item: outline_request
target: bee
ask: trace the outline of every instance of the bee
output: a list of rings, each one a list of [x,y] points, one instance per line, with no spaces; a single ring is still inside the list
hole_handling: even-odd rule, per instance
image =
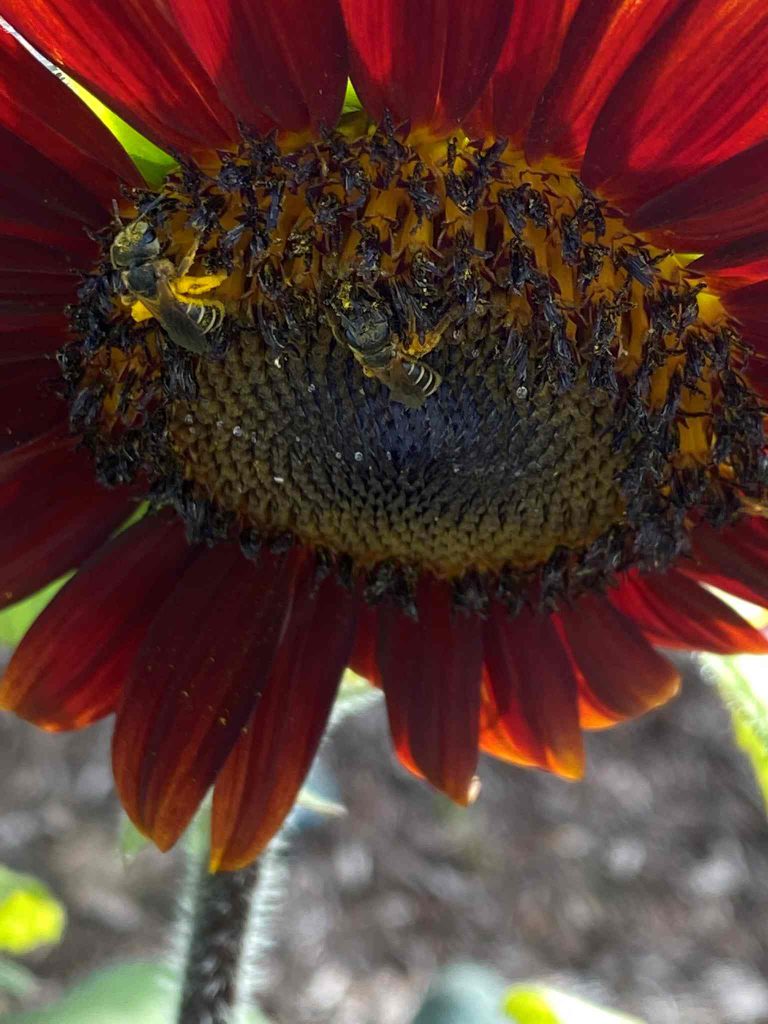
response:
[[[345,288],[336,303],[336,313],[340,330],[335,332],[349,348],[368,375],[376,378],[389,389],[392,401],[400,402],[410,408],[418,408],[437,391],[442,382],[441,374],[420,360],[410,360],[400,350],[390,324],[390,319],[386,305],[378,296],[367,298],[357,295],[353,298],[350,290]]]
[[[170,260],[162,258],[162,246],[153,227],[142,217],[121,228],[110,246],[110,260],[115,270],[119,272],[122,286],[129,295],[142,303],[158,322],[168,337],[175,345],[197,354],[207,353],[210,349],[209,335],[221,326],[224,316],[224,305],[217,301],[183,301],[176,297],[170,283],[187,273],[192,263],[197,246],[195,244],[178,269]]]

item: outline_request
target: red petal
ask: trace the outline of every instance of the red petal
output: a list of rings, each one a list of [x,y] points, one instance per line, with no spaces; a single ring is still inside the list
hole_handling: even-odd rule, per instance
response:
[[[65,246],[82,267],[87,266],[98,247],[84,234],[83,227],[102,228],[108,219],[104,207],[74,179],[31,146],[0,125],[0,151],[3,155],[0,171],[0,230],[9,235],[37,239],[41,242]]]
[[[768,281],[763,281],[730,291],[723,297],[729,312],[741,322],[752,328],[768,328]]]
[[[587,184],[597,188],[630,211],[637,206],[689,176],[729,158],[764,138],[768,130],[768,105],[765,100],[768,83],[768,11],[763,0],[700,0],[682,5],[646,48],[638,55],[607,100],[595,122],[584,159],[583,176]]]
[[[75,299],[78,282],[72,275],[62,274],[32,274],[24,272],[6,271],[0,270],[0,315],[18,315],[34,311],[39,317],[63,310],[68,303]]]
[[[481,693],[480,730],[480,749],[486,754],[514,764],[530,767],[548,768],[546,753],[532,733],[529,725],[523,717],[517,700],[514,701],[516,722],[512,736],[512,726],[505,726],[502,712],[498,707],[490,685],[487,668],[484,668]],[[507,708],[506,717],[511,720],[512,712]]]
[[[676,668],[652,648],[635,624],[619,612],[603,596],[582,597],[573,607],[561,610],[559,616],[570,650],[583,677],[586,719],[581,722],[586,727],[610,724],[640,715],[670,699],[678,691],[680,678]],[[606,719],[604,723],[590,720],[590,711]]]
[[[753,233],[768,230],[768,142],[762,142],[702,172],[691,176],[642,205],[629,219],[629,226],[636,231],[650,231],[664,243],[685,251],[705,251],[716,245],[726,244]]]
[[[518,748],[531,762],[571,779],[581,778],[584,770],[584,749],[578,717],[576,678],[551,616],[524,609],[513,618],[499,604],[493,604],[484,629],[484,646],[490,695],[498,712],[497,726],[506,732],[514,748]]]
[[[505,36],[499,36],[502,48],[488,85],[477,106],[467,118],[470,131],[479,134],[491,133],[523,142],[532,114],[543,89],[557,65],[564,39],[579,4],[579,0],[516,0]],[[465,8],[470,18],[477,6],[467,2]]]
[[[8,451],[45,433],[58,424],[67,424],[67,408],[65,403],[51,391],[51,383],[59,377],[56,364],[50,360],[40,359],[29,362],[18,362],[0,368],[0,408],[2,412],[0,431],[0,453]]]
[[[763,519],[752,518],[718,531],[707,524],[699,525],[692,534],[693,559],[681,561],[677,567],[681,572],[748,601],[768,607],[768,526]]]
[[[535,162],[551,154],[575,162],[583,155],[592,126],[605,100],[635,56],[643,50],[659,28],[685,0],[645,0],[641,3],[618,3],[614,0],[592,0],[581,4],[573,17],[555,70],[536,106],[525,148],[530,159]]]
[[[243,736],[238,740],[216,782],[213,805],[211,869],[235,870],[252,861],[273,837],[291,809],[319,745],[354,638],[357,598],[331,578],[324,581],[316,592],[310,575],[297,590],[285,636],[252,718]]]
[[[0,608],[22,599],[76,566],[97,549],[132,511],[132,498],[126,491],[107,491],[94,481],[92,461],[85,453],[72,451],[73,442],[48,449],[46,440],[22,447],[0,459]]]
[[[129,817],[163,849],[170,848],[187,825],[245,727],[264,686],[285,631],[296,569],[301,555],[298,548],[283,559],[264,555],[257,566],[245,559],[234,544],[221,544],[199,557],[180,579],[177,588],[159,611],[130,670],[116,724],[113,743],[113,766],[119,793]]]
[[[66,318],[63,313],[40,315],[28,309],[24,314],[10,315],[0,320],[0,366],[20,361],[24,361],[51,354],[66,343],[68,339]]]
[[[0,706],[44,728],[52,730],[79,729],[116,710],[128,667],[155,613],[174,586],[179,574],[192,556],[181,525],[174,519],[149,517],[112,539],[84,564],[36,620],[17,649],[7,669],[0,692]]]
[[[135,167],[121,146],[103,124],[67,86],[36,59],[9,33],[0,30],[0,124],[37,151],[77,183],[84,192],[98,199],[101,207],[106,207],[116,193],[121,180],[138,185],[141,180]],[[25,7],[34,19],[42,16],[34,9],[37,5],[27,3]],[[4,170],[8,169],[4,158]]]
[[[312,124],[333,128],[341,111],[347,78],[346,38],[338,0],[307,0],[276,4],[267,0],[198,0],[193,5],[186,0],[170,0],[170,7],[188,43],[213,81],[222,100],[241,122],[260,130],[267,130],[274,124],[293,131],[304,130]]]
[[[665,575],[651,574],[626,579],[621,586],[609,594],[610,601],[638,625],[653,643],[675,649],[707,651],[723,655],[730,655],[742,653],[763,654],[768,653],[768,640],[733,610],[703,587],[676,570],[670,570]]]
[[[476,0],[471,4],[441,0],[341,0],[349,38],[351,78],[366,110],[379,121],[388,109],[397,124],[408,120],[412,128],[428,127],[435,131],[448,130],[459,122],[478,99],[499,56],[510,19],[511,0]]]
[[[706,273],[710,278],[715,277],[731,285],[738,283],[746,284],[765,280],[768,276],[768,232],[762,232],[718,247],[690,264],[690,269],[695,272]]]
[[[380,686],[381,682],[376,657],[378,630],[378,610],[362,602],[358,614],[355,640],[349,659],[349,666],[353,671],[362,676],[375,685]]]
[[[159,0],[128,0],[107,4],[93,0],[0,0],[0,13],[47,58],[75,78],[125,120],[161,146],[187,150],[191,147],[213,148],[237,136],[231,115],[217,98],[216,89],[184,41],[176,25]]]
[[[477,764],[481,669],[482,663],[481,624],[478,617],[453,612],[449,586],[427,577],[419,585],[417,593],[418,623],[393,607],[381,608],[378,658],[387,704],[390,727],[398,756],[406,767],[423,776],[457,802],[464,804],[469,802]]]

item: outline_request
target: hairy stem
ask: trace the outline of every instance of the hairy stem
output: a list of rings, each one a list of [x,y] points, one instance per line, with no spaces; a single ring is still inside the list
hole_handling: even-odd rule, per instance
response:
[[[192,911],[191,932],[184,968],[182,992],[177,1024],[237,1024],[240,1006],[249,994],[244,992],[245,960],[250,950],[249,931],[252,927],[252,909],[262,874],[261,863],[257,862],[239,871],[210,874],[204,864],[199,872]]]

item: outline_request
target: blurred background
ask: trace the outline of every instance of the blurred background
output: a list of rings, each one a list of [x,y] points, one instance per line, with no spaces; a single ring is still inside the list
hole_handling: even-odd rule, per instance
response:
[[[460,976],[487,989],[532,979],[655,1024],[768,1024],[768,825],[763,801],[749,764],[733,742],[730,716],[694,662],[686,662],[683,694],[668,707],[637,722],[589,737],[589,771],[584,783],[574,784],[486,760],[481,765],[482,791],[475,806],[462,811],[409,776],[395,762],[389,748],[384,709],[378,702],[343,721],[325,747],[313,786],[348,809],[343,818],[300,812],[284,857],[290,877],[274,927],[274,944],[262,960],[261,1007],[275,1024],[411,1024],[433,986],[417,1024],[448,1024],[449,1014],[435,1009],[457,963],[480,965]],[[119,847],[120,818],[109,771],[109,722],[77,735],[49,737],[6,714],[0,717],[0,862],[40,877],[65,906],[69,921],[61,941],[16,959],[36,981],[0,996],[0,1020],[60,1024],[53,1012],[21,1015],[49,1004],[96,968],[162,956],[175,918],[183,856],[178,850],[164,856],[147,847],[129,858]]]

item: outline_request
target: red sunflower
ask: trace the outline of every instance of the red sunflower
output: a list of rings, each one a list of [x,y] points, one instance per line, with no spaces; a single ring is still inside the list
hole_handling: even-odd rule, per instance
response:
[[[35,47],[178,161],[161,185],[149,188],[99,121],[10,35],[0,36],[2,221],[2,603],[11,604],[76,568],[17,649],[3,682],[1,705],[50,730],[77,728],[115,712],[114,772],[128,814],[161,848],[171,847],[213,785],[213,866],[234,869],[255,857],[285,818],[316,750],[343,670],[349,664],[383,689],[395,748],[403,764],[461,803],[472,798],[479,750],[575,778],[583,771],[582,729],[607,726],[657,706],[676,692],[678,672],[653,646],[722,652],[766,652],[766,641],[707,586],[768,606],[764,393],[768,378],[768,13],[763,0],[476,0],[471,4],[438,0],[125,0],[0,0],[0,13]],[[363,108],[342,109],[348,75]],[[150,511],[120,531],[142,500]]]

